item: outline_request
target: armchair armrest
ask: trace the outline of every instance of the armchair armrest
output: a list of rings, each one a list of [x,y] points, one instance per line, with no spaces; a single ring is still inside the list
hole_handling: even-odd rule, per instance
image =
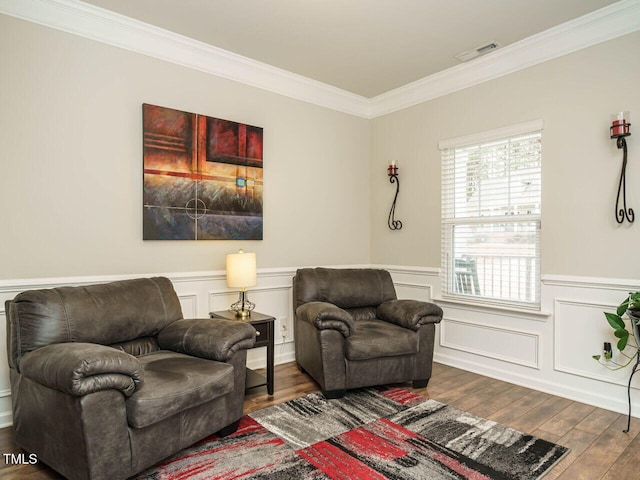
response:
[[[61,392],[76,396],[82,396],[101,390],[115,389],[119,390],[126,396],[130,396],[143,381],[143,376],[140,364],[134,356],[107,346],[88,343],[58,343],[42,347],[23,355],[19,362],[19,371],[26,377],[38,383]]]
[[[158,335],[158,343],[161,348],[202,358],[226,362],[230,359],[236,351],[253,347],[256,335],[255,330],[250,324],[244,322],[221,319],[181,319],[163,328]]]
[[[296,313],[297,317],[301,320],[310,323],[320,330],[327,329],[331,329],[338,330],[345,338],[349,336],[354,327],[354,321],[352,316],[346,311],[333,304],[325,302],[310,302],[302,305],[297,308]]]
[[[376,314],[379,319],[416,331],[424,324],[429,323],[439,323],[442,318],[443,312],[440,307],[432,303],[414,300],[390,300],[378,305]]]

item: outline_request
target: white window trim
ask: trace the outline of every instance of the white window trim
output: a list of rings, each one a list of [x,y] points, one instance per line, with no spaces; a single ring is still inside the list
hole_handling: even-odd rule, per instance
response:
[[[540,119],[530,121],[471,134],[439,141],[438,146],[439,150],[454,149],[476,144],[479,144],[530,133],[536,131],[544,131],[544,121]],[[448,293],[443,290],[441,294],[442,296],[439,300],[444,302],[459,303],[463,303],[467,301],[479,307],[504,309],[511,310],[537,312],[541,312],[542,303],[541,290],[538,295],[538,302],[531,304],[479,297],[461,294]],[[538,222],[539,228],[541,224],[541,216],[531,219]],[[538,244],[538,251],[537,255],[538,261],[541,261],[540,250],[540,244]],[[541,288],[541,280],[542,274],[540,270],[539,275],[540,284],[537,288]]]
[[[438,305],[449,305],[462,310],[481,311],[485,311],[489,313],[507,314],[511,313],[520,315],[523,317],[539,321],[545,321],[554,314],[550,311],[544,310],[541,308],[530,308],[520,307],[510,304],[488,303],[478,302],[471,298],[467,300],[458,297],[450,298],[446,296],[438,297],[435,296],[430,299]]]
[[[463,146],[487,142],[513,136],[529,133],[533,131],[542,131],[544,128],[544,121],[541,119],[531,121],[468,135],[440,141],[438,144],[440,150],[463,147]]]

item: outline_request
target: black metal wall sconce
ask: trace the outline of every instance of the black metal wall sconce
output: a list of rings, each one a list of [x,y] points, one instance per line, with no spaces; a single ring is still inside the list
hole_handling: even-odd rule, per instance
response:
[[[388,227],[392,230],[400,230],[402,227],[402,222],[395,219],[395,213],[396,203],[399,192],[398,166],[396,161],[392,161],[389,165],[387,169],[387,173],[391,184],[396,183],[396,191],[392,205],[390,211],[388,219]]]
[[[629,122],[630,118],[629,112],[621,112],[613,115],[612,125],[610,128],[610,138],[617,139],[617,148],[623,150],[623,160],[616,201],[615,212],[617,223],[622,224],[625,219],[630,223],[634,222],[635,216],[632,208],[627,208],[626,199],[626,178],[627,156],[627,144],[625,138],[631,134],[629,130],[630,124]],[[622,208],[619,206],[621,198],[622,195]]]

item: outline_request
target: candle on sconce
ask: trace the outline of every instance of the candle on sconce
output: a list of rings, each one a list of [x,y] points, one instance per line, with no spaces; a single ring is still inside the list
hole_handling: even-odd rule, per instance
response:
[[[395,160],[391,162],[388,167],[388,175],[397,175],[398,166],[396,161]]]
[[[623,136],[629,134],[629,112],[619,112],[611,116],[613,117],[611,132],[611,136]]]

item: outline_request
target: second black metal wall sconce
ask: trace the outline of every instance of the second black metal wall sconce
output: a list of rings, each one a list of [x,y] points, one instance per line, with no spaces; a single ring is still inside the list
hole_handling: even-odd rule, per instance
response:
[[[626,178],[627,156],[627,144],[625,138],[631,134],[629,130],[630,124],[629,122],[630,118],[629,112],[621,112],[613,115],[612,125],[610,128],[610,138],[618,140],[616,142],[618,149],[623,149],[623,160],[616,201],[615,212],[617,223],[622,224],[625,219],[630,223],[634,222],[635,216],[632,208],[627,208],[626,199]],[[622,196],[622,209],[619,205]]]
[[[392,230],[400,230],[402,227],[402,222],[399,220],[395,220],[395,213],[396,203],[399,192],[398,166],[396,161],[392,161],[389,165],[387,169],[387,173],[391,184],[396,183],[396,191],[392,205],[390,211],[388,219],[388,227]]]

